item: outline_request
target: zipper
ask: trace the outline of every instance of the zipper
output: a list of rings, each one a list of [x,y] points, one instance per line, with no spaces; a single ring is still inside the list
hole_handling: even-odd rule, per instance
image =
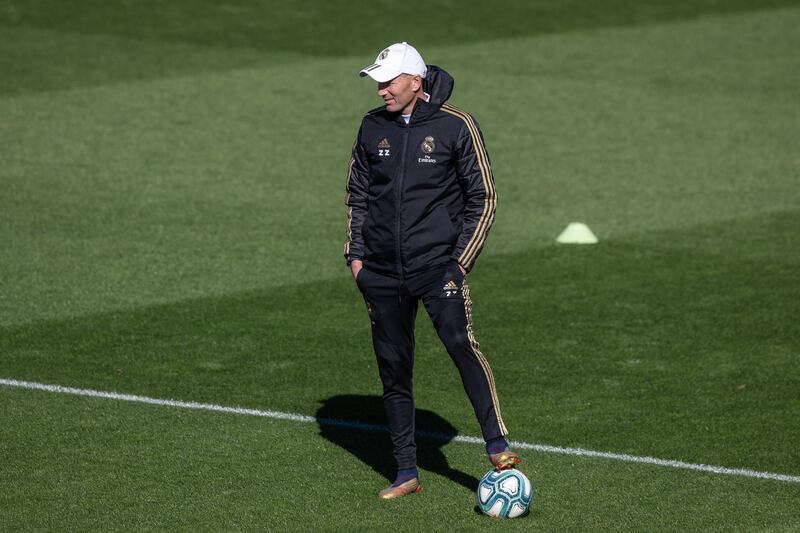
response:
[[[401,222],[402,190],[406,166],[406,158],[408,141],[410,129],[410,122],[405,125],[403,146],[401,158],[401,165],[400,172],[395,191],[396,203],[396,249],[398,270],[401,282],[404,280],[404,275],[402,258],[401,253]]]

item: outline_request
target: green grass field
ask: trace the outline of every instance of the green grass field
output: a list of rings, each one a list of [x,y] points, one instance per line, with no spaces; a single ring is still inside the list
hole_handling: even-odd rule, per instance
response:
[[[350,148],[363,111],[378,105],[373,84],[355,76],[385,44],[406,39],[457,79],[452,103],[471,112],[481,124],[493,162],[499,201],[497,220],[471,278],[477,337],[495,373],[504,418],[515,440],[800,476],[800,115],[800,2],[790,0],[533,2],[411,2],[401,9],[390,3],[210,2],[0,0],[0,378],[381,424],[380,389],[364,306],[340,255],[345,234],[344,188]],[[0,530],[517,531],[800,531],[800,484],[534,451],[525,452],[522,468],[535,485],[531,515],[498,523],[474,512],[474,486],[489,467],[480,444],[421,440],[422,494],[389,503],[374,498],[394,468],[385,432],[74,396],[0,385]],[[455,370],[423,313],[419,316],[415,385],[421,429],[470,436],[480,433]],[[570,221],[587,222],[602,241],[593,247],[557,245],[554,238]]]

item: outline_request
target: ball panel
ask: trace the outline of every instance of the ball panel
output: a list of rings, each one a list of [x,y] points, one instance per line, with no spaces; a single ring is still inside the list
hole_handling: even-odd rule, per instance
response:
[[[508,512],[507,515],[508,518],[513,518],[518,517],[524,514],[527,510],[527,506],[523,506],[520,502],[514,502]]]
[[[529,500],[531,498],[532,492],[532,487],[531,483],[527,477],[523,475],[522,477],[523,481],[523,490],[522,492],[524,497]]]
[[[477,491],[478,505],[482,512],[490,516],[501,518],[512,518],[524,515],[527,511],[532,500],[532,486],[529,479],[521,472],[515,469],[511,469],[499,472],[494,470],[490,471],[482,478]]]
[[[485,484],[481,483],[478,490],[478,499],[480,504],[486,504],[490,498],[494,491],[493,487]]]
[[[499,489],[505,493],[511,496],[516,496],[519,491],[520,487],[520,479],[515,475],[508,475],[498,483]]]
[[[505,502],[501,499],[497,499],[489,509],[484,512],[490,516],[498,518],[504,517],[505,506]]]

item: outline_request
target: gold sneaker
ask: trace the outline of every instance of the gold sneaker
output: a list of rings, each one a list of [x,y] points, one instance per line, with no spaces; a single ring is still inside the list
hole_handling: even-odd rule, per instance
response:
[[[510,469],[521,463],[521,460],[518,454],[508,449],[501,452],[489,455],[489,460],[499,472],[500,471]]]
[[[416,477],[397,486],[391,486],[379,492],[378,497],[382,499],[392,499],[401,497],[409,494],[422,492],[422,487]]]

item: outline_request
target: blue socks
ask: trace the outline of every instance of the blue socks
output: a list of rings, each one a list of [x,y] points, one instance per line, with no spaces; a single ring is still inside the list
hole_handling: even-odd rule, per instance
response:
[[[503,436],[486,441],[486,452],[490,455],[502,452],[508,449],[508,443]]]
[[[417,468],[411,468],[409,469],[399,469],[397,473],[397,477],[391,486],[394,487],[398,486],[410,480],[418,477],[418,472]]]

